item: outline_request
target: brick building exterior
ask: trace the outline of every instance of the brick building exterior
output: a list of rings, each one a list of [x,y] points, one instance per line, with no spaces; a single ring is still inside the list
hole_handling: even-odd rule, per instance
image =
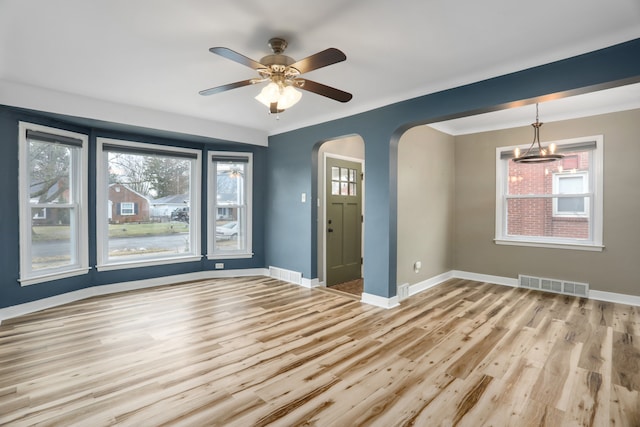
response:
[[[518,236],[534,236],[585,239],[589,239],[589,199],[585,197],[565,198],[542,198],[541,197],[507,199],[507,234]],[[558,193],[571,194],[587,192],[589,184],[589,151],[566,154],[564,158],[555,162],[539,164],[531,164],[508,162],[508,195],[526,195],[531,196]]]
[[[146,222],[150,220],[149,201],[146,197],[123,184],[109,184],[108,206],[109,212],[108,218],[110,223]]]

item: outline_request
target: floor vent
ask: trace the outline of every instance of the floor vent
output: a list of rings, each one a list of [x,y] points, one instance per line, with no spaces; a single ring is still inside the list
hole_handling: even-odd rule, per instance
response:
[[[269,273],[270,277],[291,283],[299,285],[303,284],[302,283],[302,273],[284,269],[270,266],[269,269]]]
[[[409,296],[409,285],[410,284],[406,283],[405,284],[399,285],[397,294],[398,296],[398,300],[401,301],[408,298]]]
[[[570,295],[584,297],[588,297],[589,291],[589,285],[586,283],[573,282],[554,279],[542,278],[530,276],[520,275],[518,282],[520,287]]]

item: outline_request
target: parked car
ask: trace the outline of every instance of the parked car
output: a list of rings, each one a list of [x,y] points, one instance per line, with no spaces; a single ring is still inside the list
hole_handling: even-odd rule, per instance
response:
[[[172,221],[176,221],[189,222],[189,207],[179,207],[181,208],[177,208],[171,213],[171,217],[170,217]]]
[[[238,221],[233,221],[220,226],[216,226],[216,238],[219,240],[227,239],[236,238],[238,234]]]

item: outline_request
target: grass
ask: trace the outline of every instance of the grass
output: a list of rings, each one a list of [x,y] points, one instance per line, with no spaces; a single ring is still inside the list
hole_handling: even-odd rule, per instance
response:
[[[149,236],[168,235],[180,233],[184,233],[189,231],[189,224],[181,222],[161,222],[156,223],[138,223],[116,224],[109,224],[109,230],[108,235],[110,238],[114,237],[136,237]],[[59,225],[61,226],[32,226],[32,238],[34,242],[39,241],[70,240],[70,226]]]

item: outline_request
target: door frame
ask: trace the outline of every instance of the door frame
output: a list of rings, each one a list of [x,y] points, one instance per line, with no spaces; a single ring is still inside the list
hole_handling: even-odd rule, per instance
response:
[[[364,159],[356,158],[328,152],[323,152],[322,169],[320,174],[322,193],[321,191],[322,208],[320,215],[319,221],[322,225],[322,246],[323,250],[322,259],[322,271],[323,273],[321,286],[326,286],[327,280],[327,235],[326,231],[327,211],[327,192],[326,177],[327,159],[331,158],[340,160],[344,160],[360,164],[363,177],[361,180],[361,214],[363,217],[361,239],[361,255],[363,259],[361,266],[361,277],[364,277],[364,261],[365,257],[364,250],[364,222],[367,219],[364,217],[365,197],[365,163]]]

